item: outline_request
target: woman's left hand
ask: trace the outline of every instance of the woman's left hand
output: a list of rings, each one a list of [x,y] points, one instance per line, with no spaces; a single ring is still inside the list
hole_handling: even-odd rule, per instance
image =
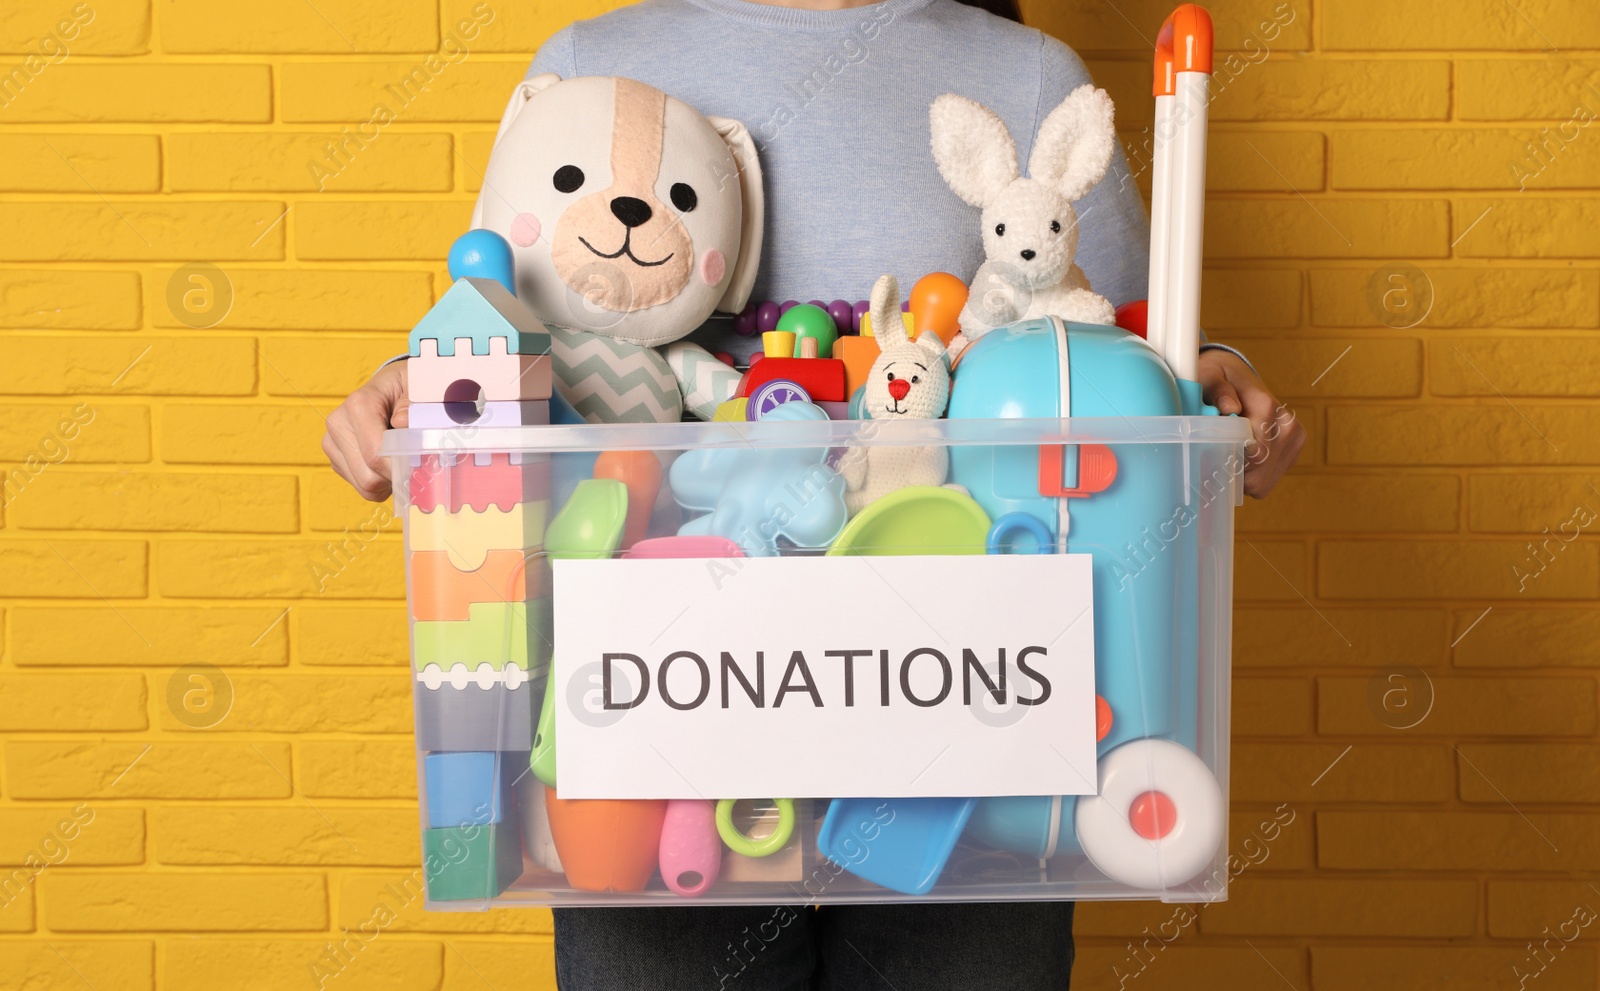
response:
[[[1244,492],[1251,497],[1263,498],[1272,490],[1285,472],[1293,466],[1306,442],[1306,432],[1292,411],[1275,397],[1247,363],[1235,355],[1221,349],[1212,349],[1199,354],[1197,372],[1205,401],[1224,415],[1242,413],[1250,422],[1254,438],[1246,447],[1247,464],[1244,476]]]

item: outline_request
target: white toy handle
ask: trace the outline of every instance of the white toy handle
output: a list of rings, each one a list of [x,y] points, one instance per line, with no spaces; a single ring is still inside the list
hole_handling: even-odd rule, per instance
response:
[[[1147,324],[1147,340],[1162,354],[1176,378],[1192,382],[1196,379],[1199,336],[1200,279],[1203,245],[1206,139],[1213,36],[1211,17],[1204,7],[1184,3],[1168,17],[1158,36],[1155,55],[1154,94],[1156,103],[1152,187],[1152,217]]]

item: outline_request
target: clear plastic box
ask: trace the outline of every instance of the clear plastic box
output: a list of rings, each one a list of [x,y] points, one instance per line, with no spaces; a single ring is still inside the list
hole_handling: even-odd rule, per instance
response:
[[[427,907],[670,905],[1097,899],[1213,900],[1225,896],[1233,512],[1240,499],[1248,424],[1222,416],[1093,417],[1062,419],[833,420],[444,428],[391,431],[385,441],[405,529]],[[841,522],[836,467],[864,449],[944,447],[951,484],[900,490]],[[817,645],[831,632],[857,651],[858,672],[814,656],[809,687],[782,638]],[[1024,658],[1008,636],[1047,619],[1064,631],[1052,645]],[[756,794],[828,782],[782,800],[707,790],[734,779]],[[770,657],[758,671],[751,647],[770,634]],[[1032,664],[1057,684],[1048,709]],[[911,782],[896,770],[929,762],[930,772]],[[727,643],[707,632],[714,613],[724,618]],[[598,656],[610,636],[629,649]],[[971,792],[945,794],[950,781],[970,782]]]

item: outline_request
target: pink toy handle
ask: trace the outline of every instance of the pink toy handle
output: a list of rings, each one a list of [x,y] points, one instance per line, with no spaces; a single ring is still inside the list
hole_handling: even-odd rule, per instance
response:
[[[714,803],[701,800],[670,800],[668,804],[661,834],[659,864],[662,877],[669,889],[683,897],[695,897],[704,893],[714,885],[720,873],[722,853],[722,843],[716,825]]]

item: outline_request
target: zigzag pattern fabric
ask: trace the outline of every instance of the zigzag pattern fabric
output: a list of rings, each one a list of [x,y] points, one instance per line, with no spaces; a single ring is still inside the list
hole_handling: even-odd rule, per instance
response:
[[[681,386],[684,406],[699,419],[709,421],[714,417],[718,404],[735,396],[742,376],[737,370],[715,357],[701,346],[685,342],[680,342],[667,347],[666,361]]]
[[[657,350],[586,332],[550,327],[555,376],[562,394],[579,414],[591,422],[676,422],[682,418],[683,401],[671,368]]]

